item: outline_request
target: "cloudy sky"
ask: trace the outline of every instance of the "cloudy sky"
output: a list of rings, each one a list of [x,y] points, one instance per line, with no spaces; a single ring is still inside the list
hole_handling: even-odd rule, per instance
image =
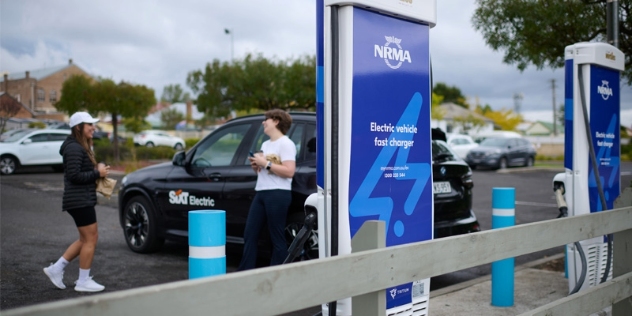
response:
[[[315,0],[243,0],[221,1],[187,0],[172,1],[164,0],[96,0],[92,1],[72,0],[3,0],[0,4],[0,72],[19,72],[67,64],[69,59],[86,71],[97,76],[147,85],[155,90],[159,98],[163,87],[170,84],[180,84],[185,87],[187,73],[203,68],[206,63],[214,59],[225,61],[230,60],[232,52],[237,60],[249,53],[260,53],[267,58],[292,58],[315,54]],[[551,80],[556,79],[555,104],[563,103],[563,71],[546,69],[539,71],[532,67],[521,73],[514,66],[502,64],[502,52],[495,52],[484,43],[482,36],[473,29],[471,20],[475,7],[474,0],[439,0],[437,4],[438,23],[430,32],[434,80],[460,88],[471,104],[488,104],[495,109],[513,109],[515,93],[523,94],[521,106],[525,118],[552,121],[552,97]],[[622,124],[632,125],[632,87],[622,85]],[[230,28],[232,36],[224,32]]]

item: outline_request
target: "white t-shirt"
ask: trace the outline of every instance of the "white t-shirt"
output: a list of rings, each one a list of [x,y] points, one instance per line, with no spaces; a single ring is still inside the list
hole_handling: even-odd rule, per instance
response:
[[[296,148],[294,143],[287,136],[283,136],[275,141],[268,140],[263,143],[261,149],[263,153],[268,161],[272,160],[275,165],[275,158],[280,160],[276,160],[278,162],[291,161],[295,161],[296,153]],[[292,178],[283,178],[263,168],[259,172],[255,189],[257,191],[278,189],[287,190],[291,190]]]

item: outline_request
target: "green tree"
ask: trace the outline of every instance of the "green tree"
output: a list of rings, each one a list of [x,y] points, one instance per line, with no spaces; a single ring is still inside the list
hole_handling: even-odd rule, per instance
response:
[[[55,104],[58,110],[71,114],[77,111],[83,110],[93,113],[108,113],[112,115],[113,139],[117,139],[118,133],[118,119],[119,115],[125,118],[125,125],[127,129],[134,132],[138,132],[150,125],[143,120],[156,101],[153,90],[141,85],[134,85],[123,82],[117,84],[113,81],[109,79],[101,79],[93,83],[89,80],[83,79],[79,76],[73,76],[64,82],[62,89],[62,95],[60,100]],[[118,142],[114,142],[114,156],[117,163],[120,160],[118,146]]]
[[[162,111],[161,114],[161,121],[164,127],[166,127],[170,129],[175,128],[176,125],[185,119],[184,115],[175,109],[171,108],[173,109],[167,109]]]
[[[174,85],[168,85],[163,88],[163,92],[161,98],[161,102],[166,102],[171,104],[181,102],[188,102],[191,98],[189,92],[184,92],[182,88],[178,83]]]
[[[70,115],[75,112],[88,109],[91,103],[92,83],[92,79],[89,78],[82,75],[72,75],[63,82],[61,93],[61,98],[55,103],[55,107],[60,111],[68,113]]]
[[[472,21],[474,28],[481,32],[487,44],[495,50],[504,51],[504,62],[515,66],[522,71],[532,64],[539,69],[546,67],[557,68],[564,66],[564,47],[579,42],[606,42],[606,0],[585,0],[563,1],[537,0],[477,0],[477,8],[473,16]],[[632,0],[619,0],[619,49],[626,55],[624,76],[627,80],[628,84],[632,83],[632,22],[630,14],[632,10]]]
[[[230,63],[216,60],[206,66],[204,71],[200,70],[190,72],[187,78],[187,84],[197,96],[197,108],[208,116],[216,118],[226,116],[232,111],[263,111],[275,108],[285,109],[310,110],[315,110],[315,57],[281,60],[267,59],[260,55],[249,54],[242,60],[235,60]]]
[[[502,109],[498,111],[492,111],[487,104],[485,108],[478,106],[474,111],[492,120],[496,126],[500,126],[501,130],[512,131],[523,121],[523,117],[514,113],[513,110],[507,109]]]
[[[443,102],[449,102],[454,103],[461,106],[465,108],[469,108],[466,98],[462,93],[460,89],[455,86],[449,86],[446,84],[441,82],[437,82],[433,88],[433,93],[436,93],[438,95],[443,96]]]

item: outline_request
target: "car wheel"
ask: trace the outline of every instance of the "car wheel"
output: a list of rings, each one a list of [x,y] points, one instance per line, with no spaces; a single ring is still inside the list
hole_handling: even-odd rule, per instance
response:
[[[309,233],[309,236],[303,246],[301,251],[296,258],[292,262],[314,259],[318,258],[318,237],[317,232],[313,231]],[[286,225],[285,232],[288,248],[294,240],[303,226],[304,224],[305,217],[302,213],[294,213],[289,217]]]
[[[176,145],[174,147],[175,150],[178,151],[182,150],[185,147],[180,143],[176,143]]]
[[[161,248],[164,243],[164,238],[158,236],[158,226],[156,213],[151,205],[145,197],[141,196],[137,196],[128,201],[124,209],[124,227],[123,227],[126,243],[131,250],[138,253],[149,253],[154,252]]]
[[[147,142],[145,146],[149,148],[155,147],[154,143],[152,142]]]
[[[7,175],[13,174],[16,171],[18,164],[17,160],[13,157],[9,156],[5,156],[1,158],[0,159],[0,173]]]
[[[506,169],[507,167],[507,159],[505,157],[501,157],[503,158],[500,158],[499,162],[498,169]]]
[[[530,156],[529,156],[526,161],[525,166],[526,167],[532,167],[534,164],[534,158]]]

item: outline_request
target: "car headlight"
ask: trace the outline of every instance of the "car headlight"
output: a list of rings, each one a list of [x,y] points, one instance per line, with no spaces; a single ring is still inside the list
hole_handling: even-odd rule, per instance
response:
[[[121,181],[121,186],[125,186],[127,182],[127,176],[124,176]]]
[[[496,151],[492,152],[491,152],[486,155],[487,158],[498,158],[500,156],[500,152]]]

